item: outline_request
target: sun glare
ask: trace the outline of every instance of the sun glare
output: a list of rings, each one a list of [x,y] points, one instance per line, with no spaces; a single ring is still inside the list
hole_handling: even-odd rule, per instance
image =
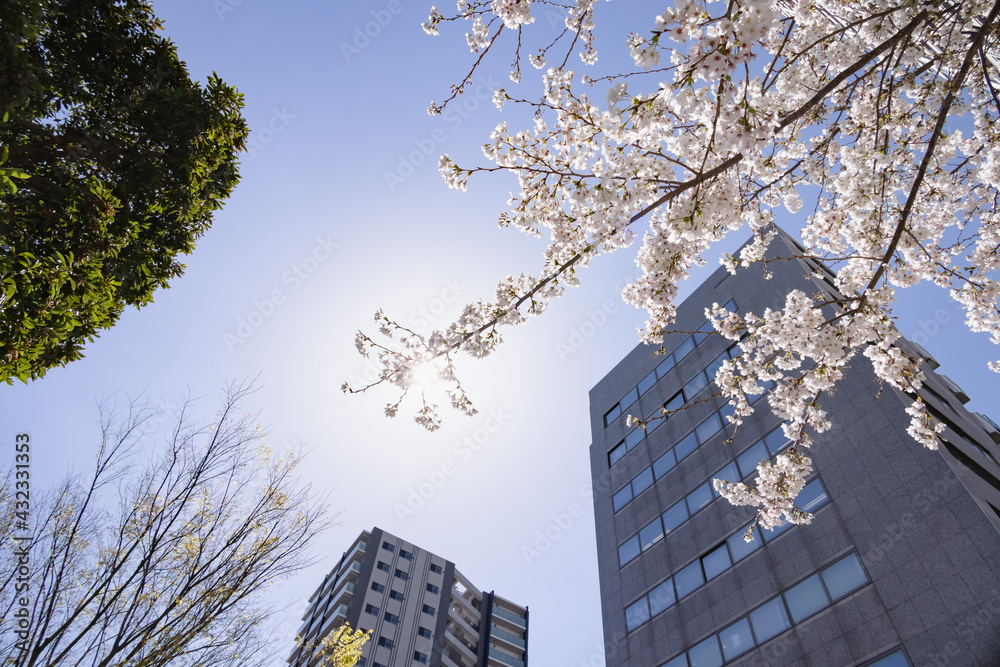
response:
[[[412,369],[411,376],[413,384],[421,387],[428,388],[441,382],[441,376],[439,370],[431,360],[418,365]]]

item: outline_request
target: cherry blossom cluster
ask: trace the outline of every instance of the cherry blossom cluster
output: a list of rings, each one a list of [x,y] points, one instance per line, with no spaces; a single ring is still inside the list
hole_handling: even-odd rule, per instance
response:
[[[565,8],[565,33],[529,58],[542,72],[529,100],[505,89],[493,95],[498,108],[521,105],[533,110],[533,125],[519,130],[500,123],[482,149],[489,166],[465,167],[444,155],[439,168],[449,186],[464,190],[475,173],[504,170],[517,177],[518,187],[498,222],[547,241],[538,276],[510,276],[500,281],[494,300],[470,302],[454,324],[425,338],[407,333],[400,347],[379,349],[385,380],[406,392],[411,365],[443,358],[449,383],[458,388],[449,355],[460,351],[476,357],[491,353],[501,341],[501,329],[541,313],[550,299],[579,283],[578,271],[599,255],[634,246],[641,275],[623,290],[623,299],[648,313],[639,338],[659,350],[675,320],[679,285],[720,240],[746,229],[752,240],[722,264],[731,272],[752,267],[767,274],[777,215],[791,216],[801,227],[797,260],[831,268],[830,284],[811,295],[798,289],[763,313],[734,314],[717,307],[708,313],[720,335],[739,341],[744,354],[720,367],[715,382],[734,407],[737,426],[753,409],[749,399],[774,382],[767,401],[794,442],[790,457],[762,470],[755,489],[726,484],[724,494],[733,502],[758,506],[760,525],[808,520],[793,504],[812,465],[798,452],[831,426],[821,399],[839,383],[847,366],[862,357],[871,364],[879,381],[914,395],[922,384],[921,364],[898,348],[891,314],[898,290],[919,285],[942,287],[965,309],[967,324],[1000,345],[1000,77],[997,72],[1000,0],[935,3],[919,0],[799,0],[795,2],[678,0],[659,15],[641,17],[623,43],[636,68],[623,73],[601,73],[596,65],[594,0],[570,0]],[[511,81],[521,82],[520,48],[533,29],[532,0],[461,0],[453,16],[432,10],[424,29],[435,34],[444,22],[467,21],[474,65],[436,112],[461,92],[487,53],[508,44],[515,55]],[[911,436],[926,446],[935,446],[941,427],[917,400],[909,407]],[[361,347],[370,352],[375,342],[362,334]]]

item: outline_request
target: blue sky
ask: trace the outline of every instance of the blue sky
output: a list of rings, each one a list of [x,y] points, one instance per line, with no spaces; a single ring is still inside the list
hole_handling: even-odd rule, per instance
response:
[[[343,381],[366,371],[352,344],[356,329],[372,330],[372,313],[381,306],[390,317],[426,330],[445,326],[467,300],[491,296],[495,280],[509,273],[537,270],[545,243],[495,225],[514,181],[502,175],[473,179],[467,192],[449,191],[436,169],[439,154],[447,152],[461,164],[483,164],[479,147],[502,117],[489,101],[494,88],[507,86],[507,51],[498,55],[448,117],[428,117],[427,104],[444,98],[470,62],[462,28],[431,39],[420,30],[430,5],[413,0],[344,2],[232,0],[158,0],[154,7],[194,77],[203,81],[213,70],[244,93],[253,144],[243,163],[241,184],[186,262],[186,273],[144,310],[127,312],[118,325],[86,348],[86,358],[30,384],[2,388],[0,442],[11,443],[14,432],[30,431],[36,444],[35,484],[42,486],[71,470],[86,471],[95,449],[98,398],[119,391],[171,405],[188,392],[210,416],[225,381],[260,374],[261,389],[247,404],[271,430],[272,447],[304,442],[313,449],[302,477],[329,496],[343,523],[322,538],[317,548],[330,557],[275,591],[282,601],[304,601],[357,533],[376,525],[452,560],[475,584],[531,608],[530,656],[535,666],[591,664],[602,638],[588,455],[590,441],[587,391],[635,345],[643,315],[619,301],[620,287],[636,273],[631,250],[597,260],[582,276],[585,285],[553,304],[546,316],[506,334],[507,343],[489,359],[461,363],[462,380],[482,413],[472,419],[446,411],[443,429],[430,435],[413,423],[407,410],[391,422],[382,414],[389,392],[355,398],[339,392]],[[966,332],[958,309],[937,289],[907,299],[898,310],[901,330],[924,344],[974,399],[969,408],[988,411],[999,384],[984,362],[999,355],[984,339]],[[601,71],[630,62],[623,43],[628,30],[647,30],[661,3],[629,3],[628,18],[601,2],[598,15],[615,23],[598,33]],[[412,514],[398,511],[423,484],[441,479],[442,469],[454,470]],[[681,292],[686,294],[716,267],[717,254],[737,248],[747,237],[730,239]],[[278,622],[290,647],[302,605],[294,603]],[[532,98],[542,92],[534,70],[529,70],[517,94]],[[543,12],[536,27],[542,40],[557,35]],[[547,528],[556,540],[538,542]]]

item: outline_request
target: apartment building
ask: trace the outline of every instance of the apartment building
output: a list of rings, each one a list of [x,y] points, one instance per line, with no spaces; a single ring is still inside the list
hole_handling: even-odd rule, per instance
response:
[[[297,636],[302,639],[287,660],[292,667],[316,667],[322,657],[312,651],[331,631],[346,622],[353,628],[374,631],[364,648],[359,667],[527,667],[528,609],[475,586],[449,561],[377,528],[360,534],[312,595]]]
[[[670,333],[665,338],[665,356],[652,356],[652,349],[640,344],[591,390],[591,456],[601,593],[607,664],[619,667],[707,667],[765,665],[875,666],[1000,665],[1000,430],[987,416],[968,412],[963,405],[970,400],[920,345],[902,340],[899,347],[922,363],[928,378],[920,393],[934,416],[946,425],[938,451],[925,450],[907,435],[909,395],[878,384],[867,358],[857,355],[835,394],[821,398],[834,427],[817,438],[810,452],[816,468],[797,504],[815,515],[812,524],[759,531],[749,544],[741,538],[755,514],[752,508],[732,506],[713,491],[712,478],[751,482],[759,460],[772,458],[789,445],[762,395],[753,414],[738,430],[725,420],[731,409],[715,392],[712,379],[719,364],[741,352],[736,344],[717,335]],[[739,313],[781,307],[790,289],[838,296],[830,271],[817,263],[795,257],[802,251],[789,236],[781,235],[771,245],[768,281],[758,265],[732,276],[720,268],[678,308],[677,332],[708,331],[705,307],[718,302]],[[627,414],[642,418],[658,414],[661,406],[675,412],[643,430],[626,426]],[[934,345],[949,345],[943,336]]]

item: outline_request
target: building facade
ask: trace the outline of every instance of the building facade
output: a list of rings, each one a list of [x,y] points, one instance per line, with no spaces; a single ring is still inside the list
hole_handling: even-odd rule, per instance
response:
[[[377,528],[360,534],[309,599],[309,605],[297,634],[301,639],[287,661],[293,667],[315,667],[321,659],[309,649],[316,646],[333,630],[346,622],[354,629],[373,630],[371,639],[366,643],[358,667],[410,667],[424,665],[435,667],[527,667],[528,609],[477,588],[455,568],[455,564]]]
[[[815,513],[812,524],[756,532],[751,544],[741,538],[754,515],[753,508],[732,506],[713,491],[712,478],[752,481],[758,461],[772,457],[789,444],[764,399],[738,430],[724,419],[731,412],[723,398],[711,398],[716,367],[739,352],[738,346],[717,335],[671,333],[665,337],[665,356],[651,356],[652,348],[639,345],[590,391],[595,516],[607,664],[619,667],[705,667],[767,665],[869,666],[1000,665],[1000,434],[993,422],[962,407],[969,398],[947,377],[934,372],[936,362],[920,345],[900,340],[902,350],[925,361],[926,385],[920,392],[933,415],[946,425],[938,452],[923,449],[907,433],[909,396],[878,384],[867,358],[856,356],[834,395],[821,398],[834,426],[809,449],[816,470],[798,500],[799,508]],[[721,268],[678,308],[677,331],[709,331],[704,310],[714,302],[739,312],[781,308],[788,290],[837,294],[826,268],[797,258],[768,263],[774,278],[765,280],[758,265],[732,276]],[[661,406],[678,411],[642,430],[626,427],[626,414],[642,418],[658,414]],[[771,257],[793,258],[801,250],[785,235],[772,242]]]

